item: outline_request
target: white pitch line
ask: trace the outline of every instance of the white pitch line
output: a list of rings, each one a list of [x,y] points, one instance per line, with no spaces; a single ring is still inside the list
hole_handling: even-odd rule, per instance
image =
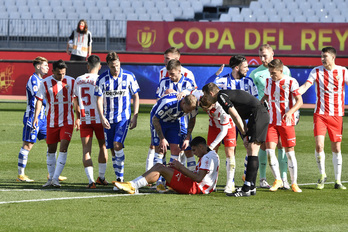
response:
[[[22,203],[33,202],[41,202],[50,201],[63,200],[82,199],[102,198],[111,197],[122,197],[131,196],[148,195],[152,193],[139,193],[137,194],[119,194],[105,195],[93,196],[75,197],[67,197],[57,198],[39,199],[28,200],[12,201],[8,201],[0,202],[0,205],[3,204]]]

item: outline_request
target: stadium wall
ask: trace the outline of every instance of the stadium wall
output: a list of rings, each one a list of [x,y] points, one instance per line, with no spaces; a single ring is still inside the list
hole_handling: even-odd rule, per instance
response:
[[[51,61],[61,59],[65,60],[68,66],[67,75],[74,77],[84,74],[87,70],[84,62],[70,62],[67,54],[63,52],[49,52],[45,51],[39,52],[35,51],[0,51],[0,57],[7,58],[0,60],[0,99],[25,99],[25,87],[29,76],[33,71],[31,60],[40,55],[45,57]],[[143,103],[152,103],[155,98],[155,93],[159,78],[158,74],[163,65],[163,53],[119,53],[123,68],[134,73],[139,83],[141,89],[140,96]],[[228,64],[231,55],[225,55],[215,54],[211,55],[193,54],[182,54],[181,60],[185,67],[189,68],[195,75],[198,88],[202,88],[204,84],[212,80],[211,76],[215,73],[221,64]],[[278,56],[291,70],[292,76],[296,78],[300,85],[305,82],[311,69],[316,66],[321,65],[320,57],[308,56],[309,57],[287,56]],[[304,104],[315,104],[315,88],[310,88],[303,96]],[[258,56],[247,56],[250,66],[249,73],[261,63]],[[107,66],[105,62],[106,52],[94,53],[100,56],[103,62],[100,73],[106,70]],[[337,59],[337,64],[348,66],[348,57],[342,57]],[[226,74],[230,72],[230,68],[226,66],[222,74]],[[348,102],[348,96],[346,93],[346,105]],[[53,68],[50,62],[50,70]]]

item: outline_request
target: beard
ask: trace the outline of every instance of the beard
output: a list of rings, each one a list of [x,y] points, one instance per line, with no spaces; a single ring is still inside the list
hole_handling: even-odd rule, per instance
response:
[[[238,73],[239,77],[242,78],[246,76],[246,72],[245,74],[243,73],[239,70]]]

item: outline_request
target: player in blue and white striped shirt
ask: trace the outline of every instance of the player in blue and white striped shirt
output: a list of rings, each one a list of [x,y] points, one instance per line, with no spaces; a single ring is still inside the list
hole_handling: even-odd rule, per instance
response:
[[[161,155],[155,157],[163,157],[163,155],[166,151],[168,145],[171,150],[171,160],[178,159],[178,156],[181,150],[185,150],[189,144],[190,139],[195,123],[195,118],[198,112],[197,107],[197,98],[192,95],[186,95],[183,99],[179,100],[177,98],[177,93],[173,93],[165,95],[159,99],[153,107],[151,111],[150,118],[150,123],[152,144],[156,146],[157,151],[155,152]],[[179,145],[181,141],[180,122],[180,118],[188,114],[189,114],[190,118],[187,129],[187,134],[180,149]]]
[[[49,69],[48,62],[47,58],[41,57],[36,57],[33,61],[33,65],[35,69],[34,73],[29,79],[26,86],[26,90],[27,104],[26,110],[24,114],[23,121],[24,126],[23,129],[23,138],[22,136],[23,144],[20,150],[18,158],[18,174],[17,181],[32,182],[34,181],[25,175],[25,169],[27,162],[29,153],[37,139],[41,140],[46,138],[46,128],[47,124],[46,122],[45,107],[46,103],[44,100],[39,116],[39,121],[38,125],[36,129],[34,129],[32,124],[34,117],[35,105],[37,100],[36,100],[35,96],[38,90],[43,76],[47,74]]]
[[[107,149],[111,149],[113,165],[117,181],[123,181],[124,171],[124,160],[125,158],[123,149],[125,138],[129,129],[134,129],[137,125],[137,120],[139,108],[139,93],[140,89],[134,74],[121,68],[119,58],[116,52],[109,52],[106,59],[109,69],[99,76],[96,83],[95,95],[97,96],[97,109],[101,119],[104,128],[106,147]],[[134,109],[133,116],[131,119],[131,99],[133,95]]]

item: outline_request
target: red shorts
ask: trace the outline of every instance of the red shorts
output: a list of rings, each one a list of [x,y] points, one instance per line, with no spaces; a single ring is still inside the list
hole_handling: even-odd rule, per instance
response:
[[[325,136],[327,131],[328,132],[330,140],[333,142],[341,142],[342,140],[343,121],[343,117],[341,116],[331,116],[316,114],[316,112],[313,116],[314,128],[314,136],[316,136],[320,135]]]
[[[168,186],[172,188],[177,192],[183,194],[202,194],[202,192],[199,188],[197,182],[195,182],[191,179],[180,172],[178,170],[174,169],[174,173],[170,183],[167,182],[167,186]]]
[[[64,125],[66,126],[52,128],[48,127],[47,128],[47,132],[46,143],[48,144],[52,144],[60,142],[61,140],[65,140],[70,141],[72,136],[74,126],[72,125]]]
[[[282,146],[285,147],[294,147],[296,144],[296,138],[294,126],[279,126],[270,124],[268,127],[266,142],[273,142],[277,144],[279,136],[281,137]]]
[[[86,137],[93,137],[93,131],[94,131],[96,136],[98,140],[100,140],[104,139],[104,129],[101,123],[97,123],[99,124],[81,124],[80,127],[80,136],[81,138]]]
[[[228,129],[228,133],[227,134],[224,138],[223,140],[225,148],[226,147],[236,147],[236,131],[234,127],[232,127]],[[215,139],[217,137],[221,130],[218,128],[213,126],[209,126],[207,140],[207,144],[211,144]]]

